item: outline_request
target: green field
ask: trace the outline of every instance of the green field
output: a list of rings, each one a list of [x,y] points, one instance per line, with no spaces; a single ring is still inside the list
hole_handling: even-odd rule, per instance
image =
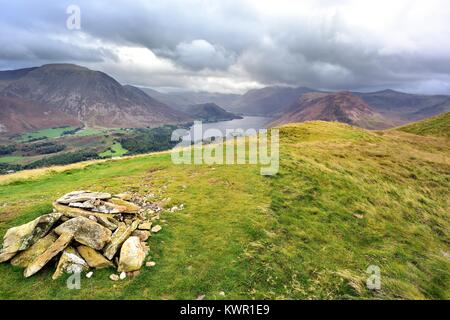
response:
[[[128,152],[128,150],[124,149],[120,143],[116,142],[105,152],[99,154],[100,157],[118,157],[122,156]]]
[[[96,163],[85,167],[27,177],[24,172],[0,181],[0,236],[9,228],[21,224],[50,211],[52,201],[66,192],[82,189],[115,192],[131,191],[146,195],[154,194],[154,201],[170,198],[165,207],[183,203],[186,210],[162,214],[162,231],[149,239],[150,259],[157,262],[154,268],[143,268],[139,277],[116,282],[107,279],[113,270],[94,271],[93,279],[82,278],[81,290],[67,290],[64,277],[56,281],[51,280],[52,268],[48,268],[28,279],[23,279],[22,270],[5,263],[0,265],[0,299],[194,299],[200,295],[210,299],[450,299],[450,143],[448,139],[417,136],[396,131],[371,132],[336,123],[314,122],[281,128],[280,173],[271,177],[260,176],[258,167],[253,165],[173,165],[169,154],[157,154]],[[381,269],[381,290],[373,291],[366,288],[367,268],[373,264]]]
[[[12,163],[20,160],[24,157],[20,156],[1,156],[0,159],[0,163]]]
[[[45,137],[50,138],[57,138],[61,136],[65,131],[73,130],[77,128],[72,126],[68,126],[66,127],[56,128],[52,128],[44,129],[32,132],[29,132],[21,135],[19,139],[21,142],[25,142],[33,139]]]

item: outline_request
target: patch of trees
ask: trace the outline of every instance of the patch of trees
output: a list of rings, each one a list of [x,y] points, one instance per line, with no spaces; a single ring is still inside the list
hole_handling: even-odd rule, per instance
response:
[[[74,163],[98,158],[97,152],[90,150],[79,152],[70,152],[52,156],[44,158],[23,166],[23,169],[30,169],[55,165],[62,165]]]
[[[38,143],[28,144],[22,145],[20,149],[23,153],[24,156],[40,155],[45,154],[50,154],[59,152],[65,149],[66,147],[65,145],[61,144],[57,144],[53,142],[41,142],[43,143]]]
[[[123,148],[127,149],[129,151],[128,154],[133,154],[150,152],[166,150],[173,148],[178,142],[172,142],[171,139],[172,132],[178,127],[174,126],[168,125],[163,127],[153,128],[135,129],[134,134],[126,136],[121,137],[119,140]]]
[[[48,139],[48,137],[46,136],[40,136],[42,137],[37,137],[28,139],[27,142],[33,142],[40,141]]]
[[[62,136],[67,135],[71,135],[75,134],[83,128],[79,127],[77,128],[76,128],[72,130],[67,130],[62,133]]]
[[[0,145],[0,155],[7,155],[12,153],[17,150],[15,145]]]
[[[4,163],[0,163],[0,174],[6,174],[12,172],[18,171],[22,169],[22,166],[20,165]]]

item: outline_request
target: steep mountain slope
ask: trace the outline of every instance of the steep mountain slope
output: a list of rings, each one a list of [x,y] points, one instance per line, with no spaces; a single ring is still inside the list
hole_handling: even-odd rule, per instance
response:
[[[336,93],[310,93],[304,94],[296,103],[295,102],[285,114],[273,122],[273,125],[317,120],[330,121],[335,121],[349,124],[369,129],[383,129],[393,126],[392,122],[371,109],[361,98],[353,95],[349,92],[340,92]]]
[[[448,112],[435,117],[418,122],[407,125],[396,129],[402,131],[419,135],[427,136],[431,136],[446,137],[450,138],[450,112]]]
[[[296,88],[288,87],[272,86],[259,89],[250,90],[226,109],[232,112],[246,115],[265,116],[271,117],[272,116],[278,116],[282,114],[300,97],[306,93],[317,91],[309,88],[301,87]]]
[[[81,122],[76,118],[68,115],[61,111],[55,109],[55,108],[43,105],[39,105],[19,98],[5,97],[0,97],[0,133],[17,133],[38,130],[38,129],[65,126],[80,126]]]
[[[13,70],[0,71],[0,90],[1,90],[12,82],[24,76],[34,69],[37,69],[34,67],[32,68],[28,68]]]
[[[352,93],[355,95],[359,96],[374,110],[391,119],[400,121],[404,123],[412,121],[419,120],[436,115],[443,112],[450,111],[450,97],[445,95],[423,95],[411,94],[390,90],[385,90],[383,91],[368,93]]]
[[[224,121],[236,119],[240,119],[241,117],[226,111],[224,109],[213,103],[206,103],[204,104],[197,104],[186,107],[181,109],[187,114],[196,120],[200,120],[210,122]]]
[[[165,123],[175,123],[185,121],[189,118],[185,115],[148,96],[139,89],[121,85],[115,80],[104,73],[90,70],[80,66],[65,64],[54,64],[43,66],[32,70],[8,85],[0,92],[0,96],[17,98],[29,101],[39,106],[45,106],[62,112],[77,119],[88,126],[113,127],[141,127],[152,126]]]
[[[131,191],[170,208],[183,203],[185,210],[169,213],[163,210],[159,223],[163,229],[152,237],[150,259],[156,262],[156,268],[143,268],[139,276],[111,285],[111,269],[96,270],[92,279],[82,281],[81,290],[64,290],[67,276],[59,281],[51,281],[52,268],[45,268],[41,275],[24,280],[21,271],[6,264],[0,264],[0,299],[196,299],[200,293],[207,299],[223,299],[222,290],[228,299],[450,299],[450,227],[449,204],[450,140],[412,135],[397,131],[372,132],[338,123],[311,122],[280,127],[280,170],[278,175],[269,178],[261,176],[257,165],[174,165],[168,152],[104,162],[94,162],[18,173],[0,177],[0,224],[0,237],[11,227],[27,222],[51,210],[52,200],[71,190],[92,189],[114,193]],[[381,274],[381,290],[369,290],[366,285],[371,265],[379,267]]]

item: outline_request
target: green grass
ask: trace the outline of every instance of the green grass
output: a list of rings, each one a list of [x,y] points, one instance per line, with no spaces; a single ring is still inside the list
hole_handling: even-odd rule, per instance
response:
[[[450,261],[443,253],[450,253],[449,191],[450,187],[450,145],[448,140],[416,136],[394,131],[370,132],[335,123],[315,122],[282,127],[281,132],[280,173],[272,177],[260,176],[258,166],[244,165],[173,165],[169,154],[159,154],[94,164],[83,168],[51,173],[27,179],[11,181],[0,186],[0,236],[9,228],[24,223],[51,210],[52,200],[69,191],[83,189],[113,192],[132,191],[145,195],[155,193],[155,201],[170,198],[166,206],[184,203],[186,210],[163,214],[162,231],[150,238],[150,260],[156,261],[156,267],[143,269],[137,278],[112,283],[108,278],[112,270],[94,271],[93,279],[82,278],[82,290],[68,290],[63,279],[51,281],[51,267],[28,279],[22,278],[22,270],[7,264],[0,264],[0,299],[193,299],[204,293],[207,299],[221,299],[219,292],[224,291],[228,299],[450,299]],[[365,288],[366,270],[371,264],[381,267],[382,288],[379,292]]]
[[[110,129],[92,128],[84,128],[76,133],[75,135],[78,136],[89,136],[104,135],[108,133],[122,133],[127,132],[126,130],[118,128],[114,129]]]
[[[79,131],[74,135],[79,136],[89,136],[98,135],[102,135],[105,133],[105,129],[86,128],[85,128]]]
[[[397,130],[419,135],[445,137],[450,138],[450,112],[448,112],[429,119],[414,123],[398,128]]]
[[[20,156],[4,156],[0,157],[0,163],[11,163],[16,162],[22,159],[24,157]]]
[[[66,126],[68,127],[56,128],[52,128],[44,129],[32,132],[29,132],[21,135],[19,139],[20,141],[24,142],[28,141],[32,139],[44,137],[51,138],[57,138],[61,136],[65,131],[73,130],[76,128],[72,126]]]
[[[112,146],[106,151],[99,154],[100,157],[118,157],[122,156],[128,152],[128,150],[124,149],[120,143],[118,142],[114,142]]]

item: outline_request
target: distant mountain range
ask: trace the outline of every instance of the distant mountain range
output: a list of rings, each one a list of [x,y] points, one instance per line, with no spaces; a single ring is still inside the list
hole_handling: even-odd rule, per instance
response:
[[[349,92],[339,92],[337,93],[307,93],[301,96],[285,113],[285,114],[273,122],[273,125],[277,125],[298,122],[302,122],[315,120],[332,121],[346,123],[352,125],[369,129],[384,129],[394,126],[394,122],[375,111],[361,98]]]
[[[19,132],[34,129],[40,129],[52,123],[56,123],[61,125],[71,123],[81,123],[90,127],[144,127],[170,123],[178,123],[191,120],[186,114],[177,111],[149,96],[136,87],[128,86],[123,86],[105,73],[90,70],[79,66],[67,64],[53,64],[35,68],[0,72],[0,100],[2,104],[2,115],[0,122],[4,132]],[[9,109],[3,108],[3,103],[8,103]],[[8,119],[14,119],[14,121],[5,121]]]
[[[275,123],[282,123],[315,120],[340,121],[371,129],[387,128],[434,116],[441,113],[450,111],[450,96],[442,95],[422,95],[410,94],[389,90],[369,93],[353,92],[336,93],[326,92],[304,87],[292,87],[274,86],[251,90],[242,95],[201,92],[186,92],[164,93],[148,88],[140,88],[121,84],[105,73],[70,64],[50,64],[39,67],[7,71],[0,71],[0,132],[15,133],[40,129],[48,127],[67,125],[114,128],[119,127],[152,127],[164,124],[176,124],[189,122],[195,119],[206,121],[212,121],[234,119],[238,115],[273,117]]]
[[[215,103],[226,110],[236,114],[251,116],[260,116],[276,118],[282,117],[293,108],[304,94],[313,93],[331,93],[304,87],[293,87],[273,86],[260,89],[253,89],[242,95],[198,92],[161,93],[157,91],[148,89],[144,90],[153,97],[177,109],[196,103]],[[350,92],[355,96],[361,98],[373,112],[380,114],[387,120],[386,126],[394,124],[403,124],[431,117],[441,113],[450,111],[450,95],[421,95],[404,93],[392,90],[384,90],[382,91],[365,93],[359,92]]]

